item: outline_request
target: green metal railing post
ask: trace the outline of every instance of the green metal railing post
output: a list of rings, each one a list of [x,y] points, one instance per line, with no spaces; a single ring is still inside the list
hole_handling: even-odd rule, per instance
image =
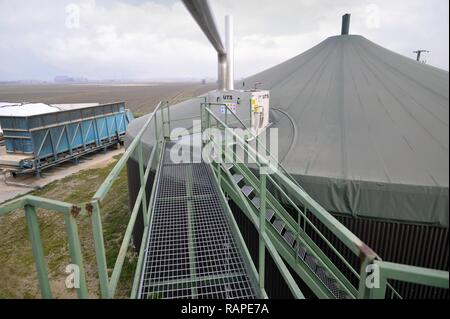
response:
[[[165,131],[165,127],[164,110],[164,106],[162,106],[160,110],[161,116],[161,120],[162,126],[161,124],[162,131],[162,135],[164,140],[166,137]]]
[[[257,151],[256,155],[256,159],[257,163],[260,163],[259,148],[259,139],[257,138],[255,139],[256,153]]]
[[[201,140],[203,143],[203,128],[204,118],[203,120],[204,115],[203,108],[204,104],[202,103],[200,103],[200,128]]]
[[[380,277],[379,280],[379,287],[374,287],[369,289],[369,292],[368,299],[385,299],[386,290],[387,286],[387,279],[383,277]]]
[[[75,218],[69,213],[65,213],[64,216],[66,231],[68,235],[69,249],[71,258],[71,262],[79,267],[79,288],[76,288],[78,297],[81,299],[88,299],[88,292],[86,284],[85,271],[82,259],[81,247]]]
[[[107,299],[111,298],[109,291],[109,280],[108,276],[105,249],[103,234],[101,218],[100,209],[98,201],[95,201],[89,204],[92,211],[91,219],[93,235],[97,266],[98,275],[99,275],[100,290],[102,298]]]
[[[171,127],[171,123],[170,108],[170,104],[167,100],[166,104],[167,102],[167,108],[168,124],[168,128],[169,136],[170,138]]]
[[[221,168],[220,159],[221,158],[217,159],[217,176],[219,184],[220,185],[222,177],[221,178],[222,173],[221,175]]]
[[[142,140],[139,141],[138,150],[138,163],[139,167],[140,183],[140,187],[144,189],[141,200],[142,208],[142,214],[143,212],[145,226],[147,226],[147,204],[147,198],[145,189],[146,183],[146,181],[144,177],[144,168],[143,151]]]
[[[211,127],[211,115],[208,111],[207,116],[207,129],[210,129]]]
[[[259,281],[260,289],[262,290],[264,289],[265,269],[265,248],[264,237],[266,232],[265,228],[266,204],[266,183],[267,167],[263,165],[260,169],[260,198],[261,202],[260,205],[259,228]]]
[[[42,298],[47,299],[51,299],[52,297],[51,291],[49,283],[48,274],[45,260],[43,246],[40,234],[36,211],[34,206],[25,205],[25,212],[27,225],[29,236],[32,246],[33,255],[35,260],[37,275],[41,292]]]
[[[115,293],[120,277],[123,266],[126,256],[127,251],[131,240],[132,233],[140,206],[138,202],[136,202],[131,214],[130,219],[124,234],[122,241],[111,276],[109,283],[109,293],[112,299],[114,297]],[[146,190],[141,188],[140,193],[141,195]],[[144,227],[147,228],[147,226]]]
[[[300,235],[302,230],[301,227],[301,219],[302,217],[300,213],[298,211],[297,214],[297,228],[295,249],[294,250],[294,257],[296,261],[296,263],[300,262],[299,249],[300,251]]]
[[[366,299],[369,298],[370,294],[370,290],[367,286],[366,282],[368,275],[367,271],[367,267],[374,262],[375,258],[374,256],[364,256],[361,262],[361,266],[360,273],[359,281],[358,298],[362,299]]]
[[[157,112],[155,112],[153,119],[154,124],[155,136],[155,145],[157,145],[159,141],[158,126],[157,116]]]
[[[228,125],[228,114],[229,110],[225,107],[225,124]]]

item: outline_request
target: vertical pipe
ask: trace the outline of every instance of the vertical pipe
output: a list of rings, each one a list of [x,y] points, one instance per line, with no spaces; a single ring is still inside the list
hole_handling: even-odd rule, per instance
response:
[[[225,90],[226,88],[226,76],[227,70],[226,63],[227,58],[225,54],[218,53],[218,90]]]
[[[226,60],[226,74],[225,78],[226,82],[226,90],[234,90],[234,33],[233,18],[230,14],[225,17],[225,38]]]
[[[348,35],[349,33],[350,21],[350,17],[351,15],[347,13],[342,16],[342,20],[341,35]]]

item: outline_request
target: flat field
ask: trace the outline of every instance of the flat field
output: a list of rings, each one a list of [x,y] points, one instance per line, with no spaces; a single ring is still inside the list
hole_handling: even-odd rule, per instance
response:
[[[127,108],[131,109],[135,115],[140,115],[145,114],[153,110],[154,106],[161,100],[174,100],[183,99],[197,96],[213,89],[215,85],[210,83],[203,85],[199,83],[135,83],[125,84],[121,83],[113,84],[81,84],[59,85],[0,85],[0,102],[32,102],[55,103],[76,103],[93,102],[104,103],[121,101],[125,102]]]

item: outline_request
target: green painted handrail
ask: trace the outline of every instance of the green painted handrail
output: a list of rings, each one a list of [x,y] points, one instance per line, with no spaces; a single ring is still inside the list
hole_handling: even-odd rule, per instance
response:
[[[30,195],[26,195],[22,197],[0,206],[0,215],[4,215],[19,210],[25,210],[25,216],[35,264],[41,295],[44,298],[52,298],[51,290],[44,253],[42,240],[39,228],[39,224],[36,211],[36,207],[47,210],[64,215],[64,219],[65,229],[67,234],[69,246],[69,250],[71,262],[79,267],[79,287],[75,288],[79,298],[88,298],[88,293],[79,236],[75,218],[76,218],[82,209],[78,206],[63,202]]]
[[[101,201],[106,195],[119,175],[125,165],[137,147],[141,142],[142,137],[144,133],[154,118],[156,113],[160,110],[162,103],[160,101],[155,109],[151,114],[143,126],[134,139],[128,147],[126,152],[122,156],[118,162],[114,167],[105,180],[100,186],[93,197],[93,200]]]
[[[160,112],[161,117],[160,127],[164,133],[164,129],[163,106],[168,107],[168,103],[159,102],[157,106],[146,121],[130,145],[104,181],[100,186],[89,204],[90,208],[93,209],[93,235],[96,253],[97,265],[99,276],[101,294],[103,298],[113,298],[115,294],[131,239],[132,233],[136,222],[139,209],[142,208],[142,214],[144,223],[144,227],[148,227],[148,216],[151,212],[151,205],[148,205],[146,193],[146,186],[156,152],[159,139],[164,137],[164,134],[158,134],[157,112]],[[114,182],[122,171],[130,158],[137,149],[138,153],[138,164],[139,170],[140,186],[136,200],[132,209],[130,219],[126,229],[110,279],[107,270],[106,255],[104,245],[103,233],[101,225],[101,210],[100,203],[106,197]],[[146,167],[144,168],[142,137],[153,121],[155,129],[155,144],[149,157]]]
[[[226,108],[225,117],[225,123],[229,128],[231,124],[238,123],[243,126],[247,133],[249,133],[251,137],[252,138],[256,141],[257,145],[262,148],[265,153],[264,157],[265,156],[268,155],[271,159],[276,161],[278,166],[288,178],[290,178],[298,187],[302,188],[300,185],[287,170],[272,154],[262,143],[258,143],[259,139],[259,136],[256,136],[248,127],[230,108],[227,104],[219,103],[211,103],[203,102],[205,103],[201,103],[201,105],[205,106],[209,105],[222,106]],[[229,123],[229,119],[227,122],[227,117],[228,113],[232,114],[232,115],[236,120],[236,122]]]
[[[269,178],[276,187],[283,193],[311,227],[351,271],[359,280],[360,278],[358,273],[332,245],[321,233],[309,219],[296,205],[286,193],[286,191],[294,194],[296,199],[299,199],[303,206],[311,212],[345,245],[357,256],[364,260],[369,259],[373,260],[380,259],[375,252],[374,252],[349,230],[311,198],[290,176],[286,176],[283,172],[279,172],[273,164],[247,144],[243,151],[261,167],[260,159],[263,159],[263,165],[271,167],[273,174],[280,180],[285,189],[281,188],[275,180],[269,175]],[[218,125],[231,132],[231,133],[241,145],[245,145],[245,140],[233,132],[228,125],[218,118],[208,106],[208,103],[202,103],[207,111],[206,126],[202,125],[202,128],[212,128],[211,117],[215,120]],[[340,271],[336,269],[341,282],[355,298],[357,296],[357,291],[346,279],[341,276]],[[265,204],[265,192],[262,194],[260,188],[260,196],[262,204]],[[389,288],[398,296],[398,294],[389,284]],[[264,266],[260,266],[260,271],[264,271]],[[297,233],[298,229],[294,229],[294,233]],[[257,185],[253,186],[257,189]],[[201,116],[202,120],[205,117]],[[326,264],[328,264],[328,258]]]
[[[425,268],[401,264],[376,260],[372,265],[374,271],[373,278],[379,282],[372,287],[368,287],[368,285],[364,285],[361,292],[361,297],[373,299],[386,299],[386,290],[388,287],[388,280],[394,280],[409,283],[417,284],[446,289],[449,289],[449,272]]]
[[[355,235],[313,199],[302,189],[295,184],[291,179],[287,177],[282,173],[278,171],[276,165],[266,160],[268,166],[276,177],[280,179],[282,183],[288,190],[296,195],[296,196],[309,211],[313,212],[318,219],[335,235],[356,255],[366,254],[378,256],[368,247]],[[249,145],[246,145],[246,152],[256,160],[257,156],[261,157],[261,155]],[[215,115],[213,111],[206,107],[206,111],[223,127],[228,128],[228,126]],[[238,142],[245,144],[245,141],[238,135],[231,131]]]
[[[259,212],[259,217],[250,219],[253,223],[260,234],[260,237],[267,238],[267,237],[261,235],[261,219],[265,216],[263,204],[265,202],[264,197],[266,196],[268,200],[275,200],[273,196],[269,193],[264,196],[263,191],[264,187],[261,179],[259,183],[252,173],[246,168],[239,165],[235,165],[238,170],[256,191],[260,194],[261,206]],[[323,298],[329,297],[329,293],[325,292],[311,277],[306,278],[304,273],[302,273],[302,277],[315,294]],[[244,207],[243,211],[251,212],[252,208],[238,186],[233,183],[233,187],[237,189],[238,203],[241,203]],[[286,282],[294,295],[297,296],[296,291],[295,282],[286,278]],[[276,214],[285,222],[285,226],[290,229],[294,234],[298,231],[291,226],[290,222],[281,215]],[[273,257],[274,261],[277,262],[277,266],[282,268],[279,272],[283,274],[285,267],[284,263],[281,265],[282,259],[277,257]],[[230,151],[235,157],[237,163],[242,163],[242,161],[236,153],[232,149]],[[281,245],[274,240],[273,245],[271,242],[271,247],[274,246],[276,250],[281,248],[282,244]],[[260,261],[260,272],[264,272],[264,264],[265,258]],[[228,175],[229,180],[233,180],[231,174],[228,170],[224,168],[225,175]],[[323,253],[319,257],[314,250],[315,257],[320,259],[322,256],[322,259],[327,257]],[[304,242],[309,237],[303,232],[301,238]],[[220,145],[216,141],[212,140],[210,142],[220,149]],[[333,266],[330,260],[326,268]],[[262,166],[259,168],[267,171],[267,167]],[[311,246],[313,240],[309,239],[308,245]],[[263,174],[270,178],[270,174]],[[341,282],[342,282],[342,278],[336,278]],[[278,208],[272,207],[276,212]],[[269,232],[274,232],[269,227]],[[297,298],[303,298],[300,294]],[[260,250],[262,244],[260,239]],[[293,269],[296,271],[301,271],[298,269]],[[353,295],[356,295],[356,289]],[[352,294],[352,291],[347,291],[351,294]],[[320,251],[317,246],[316,250]]]

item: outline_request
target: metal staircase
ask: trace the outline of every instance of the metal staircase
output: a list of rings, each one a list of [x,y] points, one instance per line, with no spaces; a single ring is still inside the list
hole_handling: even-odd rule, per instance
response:
[[[339,299],[343,299],[352,298],[350,293],[339,283],[339,281],[328,268],[325,264],[303,240],[296,235],[295,225],[289,216],[288,212],[274,204],[273,199],[269,198],[267,204],[267,208],[265,217],[267,224],[273,228],[279,241],[283,241],[292,249],[292,253],[297,255],[300,262],[321,282],[331,295],[329,296]],[[252,208],[257,212],[261,207],[261,199],[256,189],[248,184],[253,184],[252,181],[246,182],[243,176],[238,173],[240,172],[233,163],[224,166],[231,175],[233,183],[237,186],[248,201],[252,204]],[[257,178],[249,171],[246,173],[251,176],[254,183]]]

